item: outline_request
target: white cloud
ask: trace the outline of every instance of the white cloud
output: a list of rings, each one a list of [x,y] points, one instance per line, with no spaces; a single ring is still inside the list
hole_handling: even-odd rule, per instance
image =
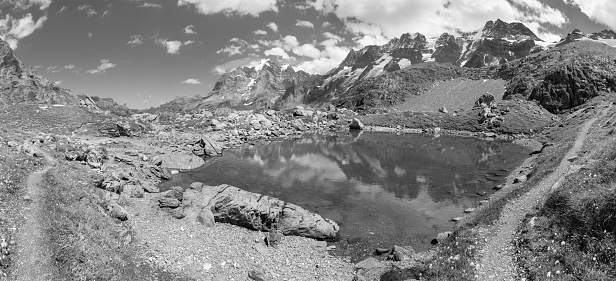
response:
[[[19,19],[10,17],[12,15],[7,14],[4,19],[0,19],[0,38],[7,42],[12,49],[16,49],[20,40],[32,34],[36,30],[41,28],[47,19],[46,15],[41,17],[35,22],[30,12],[23,17]]]
[[[349,54],[350,49],[346,47],[333,46],[329,46],[325,48],[325,50],[321,51],[321,56],[315,59],[303,62],[297,65],[294,65],[293,68],[311,73],[325,74],[325,73],[333,68],[337,67],[344,59]]]
[[[162,6],[158,4],[155,4],[147,2],[139,6],[139,7],[146,8],[162,8]]]
[[[222,54],[220,53],[226,54],[229,56],[244,54],[244,52],[251,50],[259,49],[261,47],[257,44],[250,44],[244,40],[237,38],[233,38],[228,41],[232,43],[229,45],[227,45],[223,48],[217,51],[217,54]]]
[[[193,30],[194,26],[193,25],[189,25],[184,28],[184,33],[189,34],[195,34],[197,33]]]
[[[500,19],[507,22],[518,21],[525,24],[540,36],[553,36],[546,29],[550,26],[562,27],[568,20],[563,13],[537,0],[493,0],[489,1],[459,0],[455,1],[445,0],[420,0],[410,1],[388,0],[377,1],[367,0],[311,0],[311,4],[318,10],[324,13],[334,13],[346,23],[346,28],[356,35],[356,41],[362,40],[363,45],[373,42],[381,42],[408,32],[419,32],[429,37],[438,36],[444,32],[451,32],[456,30],[467,31],[472,31],[481,27],[489,20]]]
[[[66,69],[72,70],[75,66],[76,65],[71,64],[69,65],[64,66],[65,70]]]
[[[242,15],[250,15],[256,17],[261,13],[267,11],[278,11],[276,0],[227,0],[223,1],[217,0],[178,0],[178,6],[193,6],[201,13],[206,15],[210,14],[223,13],[227,15],[237,14]]]
[[[274,47],[274,48],[267,50],[263,53],[267,56],[276,56],[286,60],[287,59],[291,58],[290,57],[282,48],[278,47]]]
[[[182,45],[183,45],[181,41],[173,40],[161,39],[157,39],[156,42],[157,43],[162,46],[166,48],[168,54],[178,54]]]
[[[258,30],[254,31],[254,34],[259,35],[266,35],[267,33],[267,31],[261,30]]]
[[[116,65],[112,63],[108,62],[110,61],[106,59],[101,59],[101,65],[94,69],[89,70],[85,71],[90,74],[100,74],[105,73],[107,69],[114,68]]]
[[[63,6],[62,8],[58,10],[56,14],[59,14],[65,11],[66,10],[66,6]]]
[[[5,5],[13,5],[14,9],[26,10],[32,7],[33,6],[39,6],[40,11],[41,10],[46,10],[49,6],[51,4],[52,0],[12,0],[7,3],[2,2],[4,1],[0,1],[0,6]]]
[[[268,24],[267,23],[267,27],[268,27],[273,31],[275,32],[273,33],[277,33],[278,31],[278,25],[276,23],[272,22]]]
[[[78,10],[86,12],[88,18],[89,17],[99,14],[92,8],[92,6],[91,5],[80,5],[79,7],[78,5]]]
[[[55,81],[54,83],[59,86],[61,85],[63,81],[59,80],[60,81]]]
[[[143,44],[143,37],[140,35],[133,35],[129,37],[131,38],[130,39],[127,43],[127,45],[132,46],[134,46],[133,47],[138,45]]]
[[[303,56],[313,58],[313,59],[320,58],[321,54],[321,53],[314,45],[310,44],[304,44],[302,45],[297,47],[293,49],[293,53],[298,54],[296,55]]]
[[[192,44],[196,41],[190,40],[186,40],[188,41],[184,41],[183,44],[184,45],[186,45],[184,46]]]
[[[88,32],[87,34],[89,39],[90,38],[91,39],[93,35],[93,33],[91,32]]]
[[[314,28],[314,24],[312,22],[308,21],[301,20],[297,20],[296,25],[297,26],[310,28]]]
[[[322,27],[325,28],[332,26],[332,25],[329,21],[325,21],[322,23]]]
[[[616,12],[616,2],[612,0],[565,0],[566,3],[579,7],[581,11],[594,21],[608,26],[608,27],[616,31],[616,18],[614,15]]]
[[[187,84],[195,85],[200,84],[201,84],[203,83],[198,80],[200,79],[189,78],[191,79],[188,79],[180,83]]]

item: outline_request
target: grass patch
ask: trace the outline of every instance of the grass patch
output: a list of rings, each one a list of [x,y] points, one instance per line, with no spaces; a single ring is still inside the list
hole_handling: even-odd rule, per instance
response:
[[[25,186],[25,182],[29,174],[39,169],[43,164],[40,158],[36,158],[19,152],[12,148],[7,147],[2,140],[0,143],[0,277],[5,277],[11,273],[14,264],[17,251],[16,245],[11,243],[15,238],[15,230],[23,218],[20,214],[22,208],[23,202],[22,198],[24,194]]]
[[[131,231],[127,223],[122,223],[107,216],[105,212],[108,202],[94,186],[97,177],[83,166],[72,163],[62,162],[45,174],[44,179],[47,188],[45,202],[48,224],[46,229],[49,239],[60,280],[176,280],[180,278],[152,267],[137,258],[138,247],[132,241]]]
[[[518,260],[529,280],[544,280],[548,275],[557,280],[616,280],[616,144],[613,137],[607,143],[609,144],[597,151],[593,158],[597,159],[594,163],[579,171],[568,176],[561,187],[548,197],[544,205],[537,214],[528,216],[527,220],[521,230],[517,244],[520,254]]]

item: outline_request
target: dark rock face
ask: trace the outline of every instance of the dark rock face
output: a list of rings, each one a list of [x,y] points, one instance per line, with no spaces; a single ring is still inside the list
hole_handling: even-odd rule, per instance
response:
[[[336,223],[317,214],[312,213],[296,205],[282,201],[278,199],[242,190],[238,188],[227,185],[221,185],[214,187],[204,187],[202,192],[203,204],[205,208],[210,208],[217,222],[229,223],[249,228],[254,230],[265,231],[276,230],[280,231],[285,235],[291,235],[302,236],[316,239],[331,240],[337,239],[339,228]]]
[[[559,46],[544,52],[526,57],[516,62],[507,64],[495,69],[497,76],[507,80],[507,84],[504,99],[521,98],[538,101],[543,107],[552,112],[570,108],[580,105],[601,93],[612,92],[616,91],[616,68],[611,62],[616,60],[616,50],[612,47],[601,43],[590,41],[578,41]]]

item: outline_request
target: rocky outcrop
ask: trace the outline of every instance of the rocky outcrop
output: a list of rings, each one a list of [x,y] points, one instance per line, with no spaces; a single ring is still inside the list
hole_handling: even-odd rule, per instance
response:
[[[215,221],[237,225],[260,231],[266,231],[275,230],[280,231],[285,235],[293,235],[325,240],[334,240],[338,238],[339,227],[334,221],[324,218],[317,214],[312,213],[294,204],[285,202],[279,199],[246,191],[227,185],[218,186],[204,186],[201,192],[197,195],[192,195],[197,204],[193,203],[197,207],[210,209],[214,215]],[[187,195],[191,196],[189,191]]]

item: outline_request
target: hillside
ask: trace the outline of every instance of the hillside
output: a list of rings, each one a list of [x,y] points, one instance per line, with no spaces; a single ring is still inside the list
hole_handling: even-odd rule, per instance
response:
[[[130,114],[130,110],[124,105],[120,105],[110,98],[102,98],[81,94],[77,95],[40,75],[32,68],[25,66],[16,56],[8,43],[0,39],[0,105],[30,104],[53,105],[81,105],[89,107],[95,110],[108,111],[115,114],[125,116]]]

